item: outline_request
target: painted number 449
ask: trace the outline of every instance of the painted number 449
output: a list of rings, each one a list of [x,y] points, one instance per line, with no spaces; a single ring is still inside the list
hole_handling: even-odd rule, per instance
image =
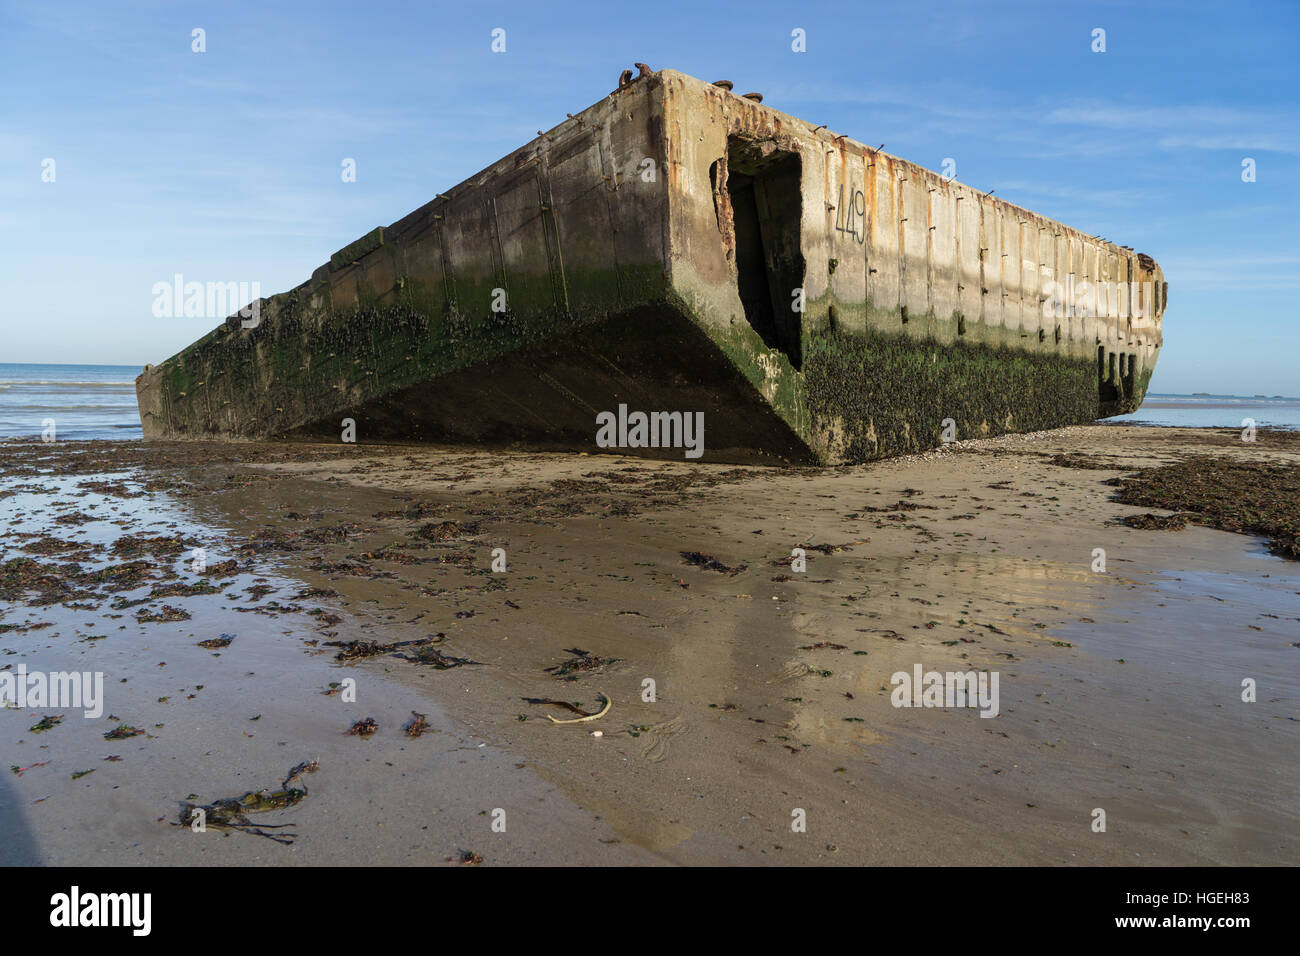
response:
[[[865,194],[860,190],[853,190],[849,196],[847,207],[845,203],[845,186],[841,183],[839,193],[839,201],[836,207],[837,212],[835,230],[852,236],[861,244],[865,239]]]

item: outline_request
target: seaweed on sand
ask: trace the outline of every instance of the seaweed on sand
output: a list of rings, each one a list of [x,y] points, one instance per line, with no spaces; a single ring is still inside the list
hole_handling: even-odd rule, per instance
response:
[[[317,759],[298,764],[290,771],[282,785],[274,791],[268,790],[249,791],[238,797],[222,798],[207,804],[198,804],[187,801],[182,804],[179,825],[192,828],[197,822],[206,827],[249,833],[267,838],[284,845],[291,845],[298,835],[294,833],[271,833],[265,831],[287,829],[294,824],[256,824],[248,818],[248,814],[276,811],[296,805],[308,795],[307,787],[292,787],[290,783],[308,773],[315,773],[320,768]]]
[[[746,565],[741,565],[734,567],[730,567],[722,563],[712,556],[702,552],[695,551],[685,552],[680,552],[682,559],[687,563],[705,570],[715,571],[728,574],[733,576],[742,572],[746,569]]]
[[[1268,536],[1272,553],[1300,561],[1300,470],[1291,464],[1223,457],[1196,456],[1173,464],[1144,469],[1133,475],[1114,479],[1112,483],[1120,489],[1113,499],[1121,503],[1180,512],[1177,517],[1219,530]]]
[[[1120,520],[1125,526],[1145,530],[1183,530],[1186,526],[1189,515],[1182,513],[1164,516],[1151,513],[1134,514],[1126,516]]]
[[[8,602],[18,602],[26,592],[38,592],[28,603],[36,607],[89,596],[89,592],[77,588],[83,573],[78,565],[72,564],[57,566],[25,557],[16,557],[0,564],[0,600]]]
[[[366,717],[356,721],[345,733],[347,735],[359,736],[365,738],[369,737],[376,733],[379,728],[377,722],[374,718]]]
[[[138,558],[148,554],[156,558],[175,556],[200,543],[196,539],[184,537],[180,535],[173,536],[140,534],[136,535],[129,534],[120,537],[114,542],[110,549],[114,555],[129,558]]]
[[[466,665],[476,665],[480,663],[466,658],[459,658],[441,654],[435,647],[425,645],[418,648],[413,654],[398,655],[404,659],[413,663],[432,666],[439,670],[443,670]]]
[[[478,533],[478,522],[470,522],[462,524],[452,521],[444,521],[436,523],[430,523],[422,526],[414,532],[414,536],[427,540],[440,542],[462,537],[473,536]]]
[[[610,665],[622,661],[617,658],[604,658],[582,649],[576,648],[563,649],[573,656],[559,664],[543,669],[558,678],[570,681],[576,680],[579,674],[600,670]]]
[[[401,648],[410,647],[422,648],[441,641],[444,636],[440,632],[436,637],[414,640],[383,643],[371,640],[333,641],[324,642],[325,646],[342,648],[336,655],[336,660],[343,661],[361,660],[396,651]],[[431,663],[434,661],[418,661],[422,663]],[[405,659],[414,659],[408,655]]]
[[[29,728],[29,732],[34,733],[41,733],[49,730],[61,723],[63,719],[63,715],[46,715],[36,724]]]
[[[1113,462],[1104,461],[1079,453],[1055,454],[1049,458],[1049,463],[1060,467],[1089,470],[1113,470],[1124,467]]]
[[[144,730],[125,724],[119,724],[118,726],[104,733],[103,737],[107,740],[118,740],[146,734]]]
[[[417,738],[423,734],[428,728],[427,715],[412,711],[412,719],[402,728],[408,737]]]
[[[293,767],[288,774],[282,784],[282,788],[287,788],[290,783],[308,773],[315,773],[319,768],[319,759],[312,759],[314,760],[301,762]]]
[[[142,623],[153,623],[183,621],[191,618],[191,614],[185,609],[171,605],[164,604],[159,611],[143,608],[136,612],[136,619]]]

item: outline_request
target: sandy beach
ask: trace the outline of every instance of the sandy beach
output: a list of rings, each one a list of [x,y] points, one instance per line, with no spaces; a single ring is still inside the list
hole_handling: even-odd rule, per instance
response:
[[[844,468],[769,468],[417,446],[5,442],[0,494],[0,672],[103,672],[103,712],[10,705],[0,715],[0,862],[71,864],[1032,864],[1292,864],[1300,826],[1300,564],[1291,556],[1300,499],[1276,482],[1300,461],[1297,436],[1263,430],[1252,444],[1232,430],[1089,426],[951,445],[927,454]],[[996,717],[972,707],[894,707],[892,675],[916,669],[998,675]],[[1194,495],[1238,467],[1274,507],[1157,507],[1116,501],[1116,495]],[[255,827],[192,829],[191,808],[265,791],[285,805],[247,816]],[[1175,488],[1154,469],[1191,462],[1210,469]],[[346,733],[369,717],[374,733]]]

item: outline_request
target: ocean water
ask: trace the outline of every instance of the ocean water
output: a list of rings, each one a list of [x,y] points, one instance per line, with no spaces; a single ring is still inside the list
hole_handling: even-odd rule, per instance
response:
[[[141,430],[133,382],[143,369],[136,366],[12,364],[0,363],[0,438],[40,437],[46,419],[54,419],[58,439],[140,439]],[[1274,427],[1300,430],[1300,397],[1151,394],[1135,414],[1106,419],[1107,423],[1127,423],[1190,427],[1241,428],[1245,419],[1252,419],[1258,427]]]
[[[1166,426],[1227,428],[1243,428],[1245,419],[1251,419],[1257,427],[1269,427],[1293,430],[1300,429],[1300,398],[1279,396],[1246,396],[1195,394],[1190,395],[1149,393],[1143,405],[1133,414],[1106,419],[1107,423],[1127,423]]]
[[[40,437],[48,419],[53,419],[56,439],[78,440],[91,439],[139,439],[142,435],[133,380],[143,371],[141,366],[14,364],[0,363],[0,437]]]

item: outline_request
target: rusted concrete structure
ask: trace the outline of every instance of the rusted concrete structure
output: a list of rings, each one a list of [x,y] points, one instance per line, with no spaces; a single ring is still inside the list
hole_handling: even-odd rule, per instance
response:
[[[618,90],[428,204],[337,252],[301,286],[263,301],[257,327],[235,315],[203,339],[139,377],[137,388],[145,437],[340,437],[342,419],[355,419],[357,440],[487,442],[596,451],[596,414],[618,408],[705,412],[707,460],[853,462],[935,446],[946,432],[964,438],[1087,422],[1138,407],[1159,351],[1167,287],[1156,262],[736,94],[667,69],[621,80]],[[642,449],[643,454],[680,456],[680,450]],[[1054,282],[1067,294],[1053,309]]]

